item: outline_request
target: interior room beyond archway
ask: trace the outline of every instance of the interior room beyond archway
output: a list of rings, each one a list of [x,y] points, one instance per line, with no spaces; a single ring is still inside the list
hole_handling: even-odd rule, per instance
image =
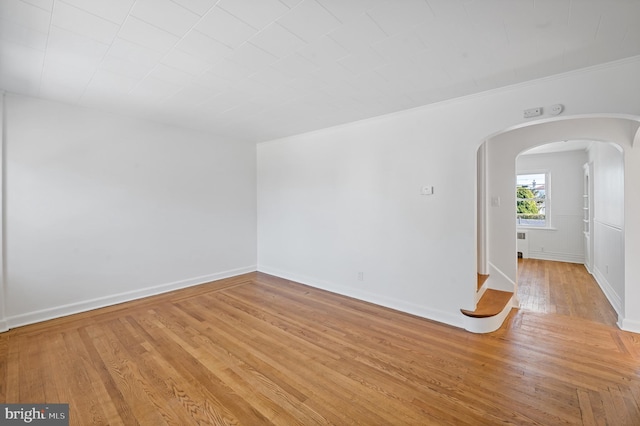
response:
[[[625,149],[632,148],[635,132],[628,132],[631,121],[625,118],[599,117],[581,117],[546,122],[504,132],[488,139],[478,150],[478,273],[488,275],[487,288],[515,292],[517,288],[517,253],[525,251],[524,255],[541,259],[585,263],[598,282],[618,314],[618,325],[624,328],[625,315],[631,301],[627,297],[627,286],[633,284],[624,280],[630,262],[623,261],[630,255],[625,248],[625,196],[629,189],[625,187]],[[518,223],[515,215],[517,174],[536,176],[535,172],[550,180],[543,185],[536,184],[535,192],[549,196],[547,206],[538,198],[539,208],[543,209],[547,220],[536,224]],[[581,149],[550,154],[559,147],[547,143],[581,140]],[[570,168],[562,164],[567,161],[571,163]],[[569,196],[566,191],[572,192],[576,196]],[[535,148],[545,144],[548,148]],[[633,122],[636,131],[638,122]]]

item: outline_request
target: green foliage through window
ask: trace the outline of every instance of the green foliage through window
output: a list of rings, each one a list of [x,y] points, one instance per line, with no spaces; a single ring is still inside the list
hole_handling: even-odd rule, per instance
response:
[[[517,176],[516,193],[516,204],[517,224],[523,226],[546,226],[546,175],[544,174],[523,174]]]

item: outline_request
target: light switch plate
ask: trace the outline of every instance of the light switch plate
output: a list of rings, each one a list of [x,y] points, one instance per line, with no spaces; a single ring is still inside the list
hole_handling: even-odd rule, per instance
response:
[[[432,195],[434,191],[434,190],[433,186],[422,186],[421,191],[421,195]]]

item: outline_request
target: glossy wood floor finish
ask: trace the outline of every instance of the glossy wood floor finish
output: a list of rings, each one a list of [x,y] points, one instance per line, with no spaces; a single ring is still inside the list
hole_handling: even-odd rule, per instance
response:
[[[0,335],[0,402],[69,402],[72,425],[180,425],[211,424],[268,425],[362,424],[367,425],[554,425],[573,424],[598,425],[640,425],[640,335],[619,331],[614,324],[615,316],[582,265],[521,260],[521,302],[525,308],[512,311],[504,326],[494,333],[480,335],[257,273],[230,279],[78,315],[15,329]]]

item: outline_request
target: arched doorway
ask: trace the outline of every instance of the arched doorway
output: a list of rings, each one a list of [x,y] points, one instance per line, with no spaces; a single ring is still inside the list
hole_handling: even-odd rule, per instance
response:
[[[489,287],[516,292],[517,288],[517,241],[514,234],[516,227],[516,218],[514,214],[515,194],[516,158],[522,152],[539,145],[564,140],[590,140],[604,142],[614,142],[622,148],[625,158],[632,149],[640,125],[637,117],[617,117],[588,116],[584,117],[570,117],[534,123],[514,129],[509,129],[487,138],[478,151],[478,271],[484,270],[491,275]],[[630,281],[625,278],[633,274],[637,277],[640,270],[636,271],[630,262],[623,262],[622,281],[623,292],[619,305],[619,325],[624,328],[625,311],[630,295],[626,288]],[[629,252],[624,234],[630,230],[623,226],[622,233],[624,243],[622,256],[627,257],[638,249],[634,244]],[[623,217],[638,207],[633,194],[623,211]],[[624,180],[628,180],[631,174],[625,167]],[[637,326],[634,321],[629,328]],[[625,198],[629,193],[628,188],[625,192]],[[640,305],[636,308],[640,313]]]

